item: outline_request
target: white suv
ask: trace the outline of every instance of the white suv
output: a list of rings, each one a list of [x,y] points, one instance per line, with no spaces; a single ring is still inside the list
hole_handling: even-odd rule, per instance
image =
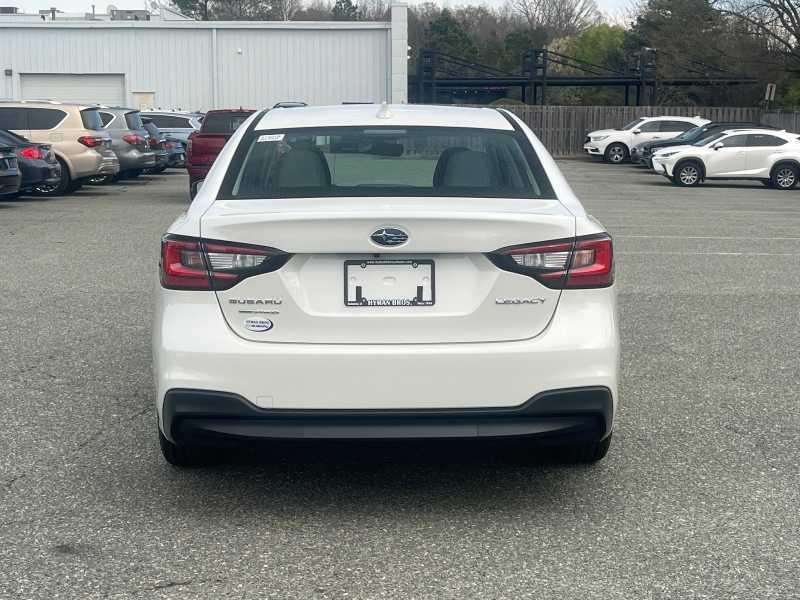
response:
[[[637,145],[646,142],[663,139],[670,139],[697,126],[705,125],[711,121],[698,117],[681,117],[665,116],[663,117],[645,117],[634,120],[620,129],[607,129],[590,132],[585,140],[584,149],[589,155],[602,157],[607,162],[615,164],[626,162],[630,159],[630,149]]]
[[[744,179],[759,180],[772,187],[785,190],[794,188],[800,178],[800,140],[798,134],[768,129],[739,129],[713,133],[691,145],[670,147],[657,152],[652,157],[654,170],[672,180],[676,185],[695,186],[708,179]]]
[[[154,352],[160,443],[166,461],[182,466],[208,458],[208,444],[276,438],[462,438],[523,436],[558,445],[568,460],[599,461],[609,447],[617,397],[619,347],[611,239],[600,224],[586,213],[547,151],[522,120],[503,110],[405,105],[352,105],[268,110],[254,113],[236,132],[220,154],[187,212],[175,221],[162,240],[161,278],[154,329]]]

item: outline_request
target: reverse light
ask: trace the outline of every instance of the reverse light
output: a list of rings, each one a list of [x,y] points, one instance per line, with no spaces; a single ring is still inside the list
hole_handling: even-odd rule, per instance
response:
[[[290,255],[269,247],[212,240],[204,240],[183,236],[168,235],[162,238],[162,247],[160,269],[162,287],[170,289],[193,290],[222,290],[229,289],[247,277],[276,270],[285,264]]]
[[[34,160],[41,160],[45,159],[45,154],[37,147],[26,147],[17,151],[18,157],[23,158]]]
[[[606,234],[601,234],[576,238],[572,240],[562,240],[505,248],[489,254],[489,258],[499,268],[533,277],[546,286],[554,289],[607,287],[613,283],[613,248],[611,238]]]

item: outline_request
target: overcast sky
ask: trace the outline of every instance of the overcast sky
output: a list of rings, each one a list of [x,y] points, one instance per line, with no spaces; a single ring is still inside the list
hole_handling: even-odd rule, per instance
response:
[[[65,12],[91,12],[92,0],[7,0],[5,4],[19,7],[25,12],[36,12],[40,9],[49,9],[52,5]],[[94,0],[96,5],[96,12],[104,12],[109,3],[121,9],[134,9],[144,8],[145,3],[149,4],[149,0]],[[630,0],[596,0],[601,10],[614,14],[630,4]],[[490,0],[483,2],[476,0],[467,1],[461,0],[444,0],[451,6],[456,6],[464,4],[501,4],[503,0]]]

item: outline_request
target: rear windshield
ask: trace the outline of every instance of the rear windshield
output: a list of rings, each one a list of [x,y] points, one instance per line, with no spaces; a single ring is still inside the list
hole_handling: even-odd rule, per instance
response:
[[[134,111],[125,114],[126,123],[129,129],[135,130],[144,128],[140,113],[138,111]]]
[[[249,118],[252,112],[223,112],[207,114],[202,121],[202,133],[219,134],[231,134],[236,131],[241,124]]]
[[[245,137],[236,152],[221,191],[221,198],[240,198],[422,196],[553,198],[553,191],[531,146],[521,133],[494,130],[424,127],[393,128],[389,127],[346,127],[252,132]]]
[[[90,130],[103,130],[103,123],[98,110],[94,109],[85,109],[81,111],[81,117],[84,128]]]

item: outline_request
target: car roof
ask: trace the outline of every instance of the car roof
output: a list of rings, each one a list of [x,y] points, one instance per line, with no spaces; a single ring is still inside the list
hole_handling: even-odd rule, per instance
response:
[[[700,121],[707,123],[709,120],[699,116],[658,116],[656,117],[643,117],[644,119],[656,121],[661,120],[679,120],[695,122]]]
[[[784,130],[779,130],[767,128],[753,127],[731,127],[733,128],[723,130],[723,133],[752,134],[751,133],[757,134],[760,133],[782,137],[791,138],[797,135],[796,134],[792,134]]]
[[[359,126],[429,126],[513,130],[512,124],[497,109],[485,108],[397,104],[350,104],[345,105],[281,108],[270,110],[264,114],[256,126],[256,130],[314,127]]]
[[[49,100],[0,100],[0,105],[4,106],[19,107],[48,108],[58,107],[71,108],[75,108],[82,110],[96,108],[95,106],[88,104],[64,102]]]

